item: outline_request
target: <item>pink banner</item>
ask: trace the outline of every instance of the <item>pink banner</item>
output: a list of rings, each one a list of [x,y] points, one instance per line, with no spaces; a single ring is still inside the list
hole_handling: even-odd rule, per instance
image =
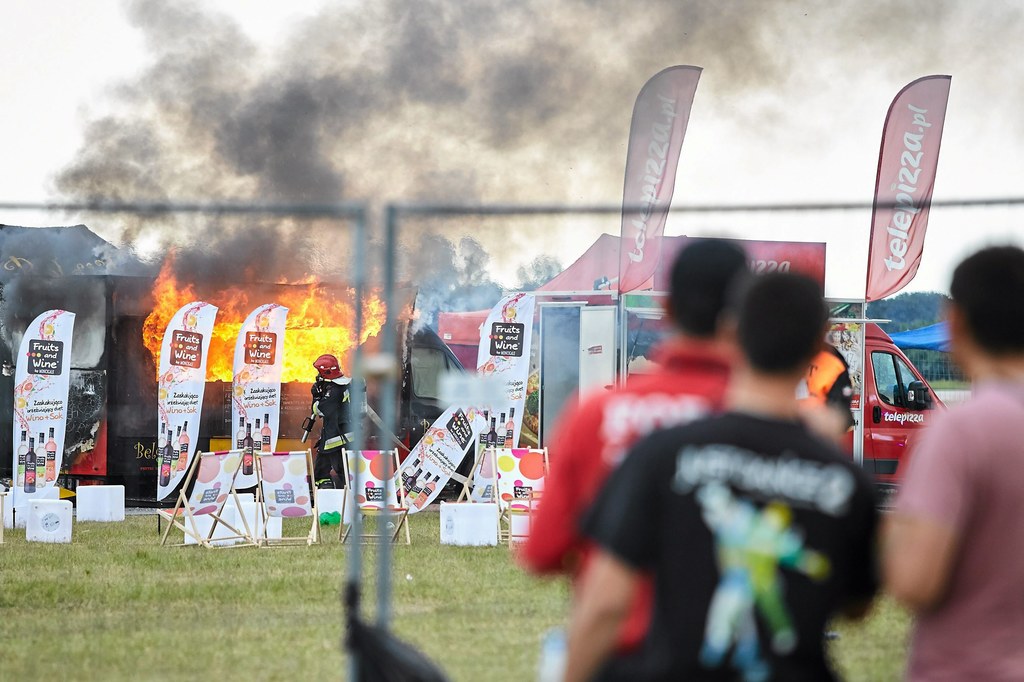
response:
[[[919,78],[901,90],[892,102],[885,121],[879,158],[868,258],[866,301],[878,300],[897,292],[907,285],[915,276],[921,260],[934,184],[951,77],[946,74]]]
[[[822,242],[798,242],[731,239],[747,253],[750,270],[757,274],[765,274],[773,272],[796,272],[810,277],[820,284],[824,292],[826,263],[826,244]],[[665,266],[658,269],[654,277],[654,290],[666,292],[671,289],[671,269],[670,265],[681,250],[687,246],[705,239],[700,237],[664,237],[663,258]]]
[[[625,172],[618,290],[626,294],[647,284],[658,266],[667,212],[672,198],[678,161],[701,68],[692,66],[674,66],[659,72],[643,86],[635,102],[630,130]]]

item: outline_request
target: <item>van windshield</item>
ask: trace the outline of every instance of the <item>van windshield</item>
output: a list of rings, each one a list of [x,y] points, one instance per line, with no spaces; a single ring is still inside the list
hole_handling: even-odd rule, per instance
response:
[[[898,380],[892,354],[882,352],[873,352],[871,356],[877,393],[881,401],[890,405],[897,405],[899,392]]]
[[[907,392],[907,385],[918,379],[909,366],[899,357],[887,352],[873,352],[871,356],[877,393],[882,402],[898,407],[909,408],[906,398]]]

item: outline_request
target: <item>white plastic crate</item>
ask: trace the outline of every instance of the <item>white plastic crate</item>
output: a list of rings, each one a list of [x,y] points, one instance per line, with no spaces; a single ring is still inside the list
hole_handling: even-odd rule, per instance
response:
[[[26,540],[32,542],[63,543],[70,543],[72,539],[72,502],[65,500],[34,500],[29,503],[26,524]]]
[[[77,502],[76,521],[89,521],[108,522],[123,521],[125,517],[125,489],[123,485],[97,485],[93,486],[79,486],[76,491]]]
[[[447,545],[470,546],[493,546],[498,544],[498,523],[499,513],[497,503],[448,503],[442,502],[440,506],[440,543]]]

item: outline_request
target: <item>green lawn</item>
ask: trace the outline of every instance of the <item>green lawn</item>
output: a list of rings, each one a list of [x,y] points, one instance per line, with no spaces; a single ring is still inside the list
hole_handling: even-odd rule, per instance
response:
[[[79,680],[198,679],[309,680],[343,679],[341,587],[347,551],[336,542],[336,528],[324,547],[250,548],[207,550],[195,547],[159,547],[155,516],[131,516],[123,524],[76,523],[73,545],[26,544],[23,531],[8,529],[0,557],[0,680],[59,679]],[[396,547],[393,585],[395,630],[441,664],[454,680],[532,680],[541,632],[564,621],[569,596],[561,581],[539,581],[522,574],[510,559],[508,548],[445,548],[438,544],[438,514],[427,512],[411,518],[413,545]],[[903,665],[908,618],[885,601],[865,624],[838,626],[841,638],[833,644],[833,655],[848,680],[896,680]],[[373,576],[369,574],[363,602],[375,609]],[[375,550],[368,547],[363,559],[375,561]]]

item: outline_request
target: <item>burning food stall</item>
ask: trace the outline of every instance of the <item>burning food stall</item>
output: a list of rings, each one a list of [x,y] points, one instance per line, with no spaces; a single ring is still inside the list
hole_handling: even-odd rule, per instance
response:
[[[269,301],[289,308],[282,381],[279,449],[299,448],[302,421],[309,413],[314,358],[327,351],[336,354],[347,371],[357,342],[368,352],[376,350],[386,314],[382,300],[373,292],[362,301],[363,330],[359,339],[354,338],[355,300],[351,287],[307,278],[303,281],[219,281],[217,286],[203,286],[202,278],[187,282],[171,256],[162,261],[158,271],[122,254],[83,225],[67,228],[4,228],[0,233],[0,255],[9,266],[2,271],[2,359],[11,362],[11,354],[32,316],[48,306],[76,313],[67,434],[61,483],[66,488],[93,482],[124,483],[128,499],[140,504],[155,500],[157,449],[157,358],[165,326],[177,309],[191,301],[204,300],[219,308],[209,353],[198,449],[229,449],[232,441],[231,407],[235,340],[248,312]],[[399,400],[399,437],[408,447],[422,434],[422,423],[431,421],[444,410],[436,389],[439,372],[462,367],[435,334],[410,325],[415,291],[404,287],[396,297],[400,310],[397,334],[403,379]],[[0,433],[8,453],[12,431],[12,393],[6,389],[0,400],[4,420]],[[10,474],[10,459],[0,457],[0,477]]]

